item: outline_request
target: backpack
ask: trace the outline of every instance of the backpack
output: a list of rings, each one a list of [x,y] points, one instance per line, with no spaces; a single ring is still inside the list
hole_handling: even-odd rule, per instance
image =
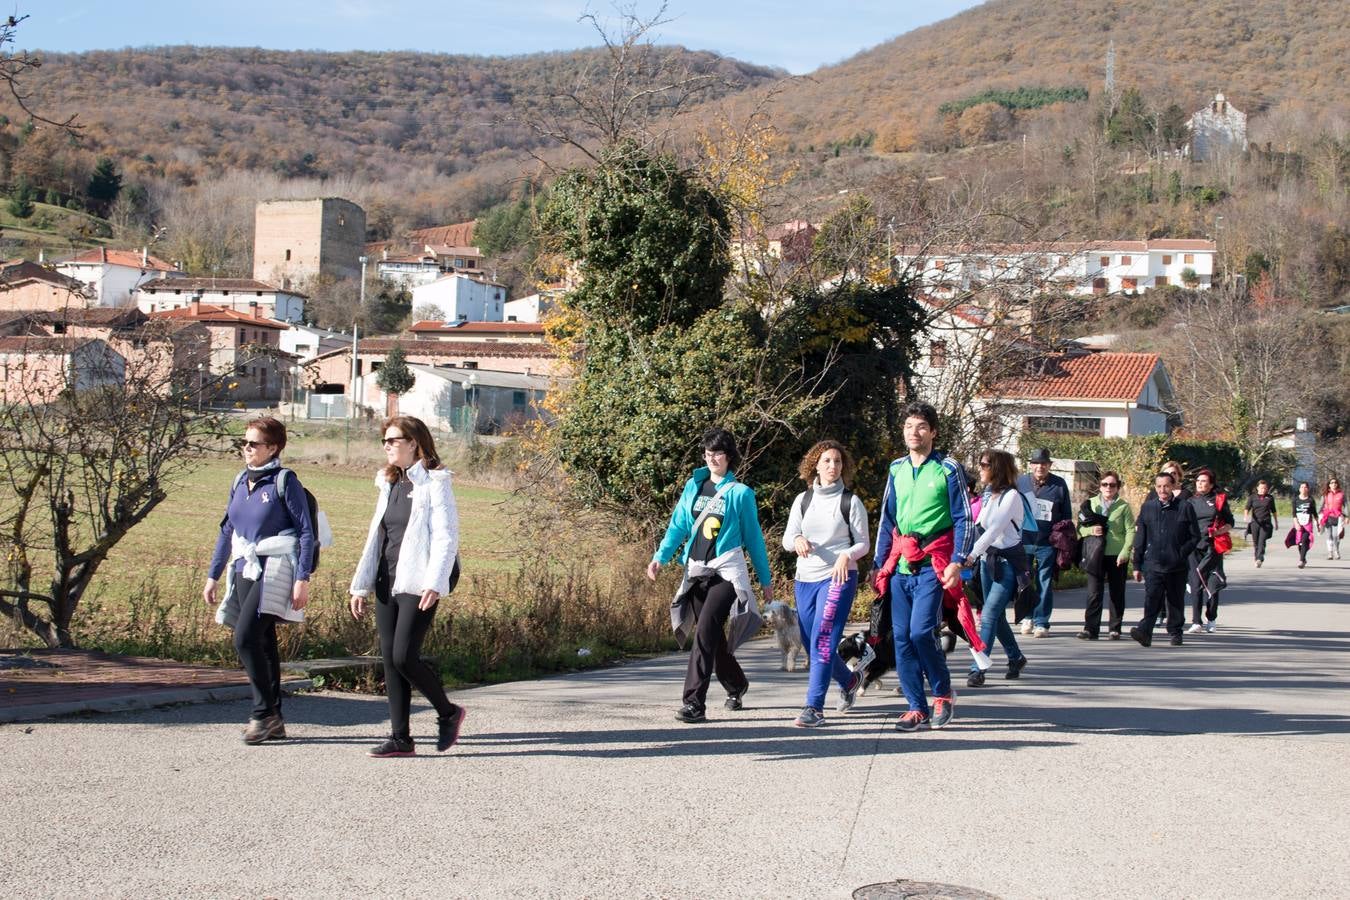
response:
[[[302,488],[304,492],[308,511],[315,533],[315,537],[310,572],[316,571],[319,563],[321,547],[332,547],[333,537],[326,515],[320,511],[316,497],[308,488]],[[275,483],[278,498],[283,500],[291,470],[283,467],[278,469]],[[231,498],[240,484],[247,476],[247,468],[238,474],[234,480],[230,493]]]
[[[1021,499],[1023,508],[1023,517],[1021,527],[1021,536],[1023,545],[1036,543],[1039,537],[1039,525],[1036,519],[1031,505],[1025,493],[1019,490],[1018,494]]]
[[[840,514],[848,530],[850,545],[856,544],[856,536],[851,525],[851,511],[854,494],[845,487],[841,493],[840,508]],[[813,497],[813,487],[808,487],[802,497],[799,507],[800,516],[804,517]],[[865,556],[863,560],[857,562],[860,580],[863,573],[865,564],[870,557]]]
[[[1219,534],[1212,532],[1215,525],[1211,525],[1210,534],[1213,550],[1217,554],[1222,555],[1232,550],[1232,540],[1230,531]],[[1223,510],[1226,500],[1226,495],[1222,493],[1216,493],[1215,501],[1216,515],[1216,524],[1219,524],[1217,513]]]

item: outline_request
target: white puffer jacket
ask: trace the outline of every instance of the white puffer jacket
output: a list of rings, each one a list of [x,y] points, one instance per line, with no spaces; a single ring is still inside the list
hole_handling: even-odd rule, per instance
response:
[[[425,590],[434,590],[443,595],[449,591],[449,579],[458,550],[458,515],[451,484],[451,474],[447,469],[427,470],[419,460],[405,473],[413,485],[410,516],[400,547],[392,593],[421,595]],[[364,597],[373,592],[380,561],[380,525],[386,509],[392,487],[381,470],[375,480],[379,495],[364,549],[350,588],[352,594]]]

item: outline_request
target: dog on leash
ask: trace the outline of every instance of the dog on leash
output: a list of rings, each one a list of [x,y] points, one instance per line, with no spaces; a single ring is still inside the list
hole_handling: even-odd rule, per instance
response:
[[[796,662],[798,657],[804,654],[804,648],[801,639],[797,611],[780,601],[774,601],[766,606],[763,613],[764,622],[773,629],[782,658],[780,671],[796,671]]]

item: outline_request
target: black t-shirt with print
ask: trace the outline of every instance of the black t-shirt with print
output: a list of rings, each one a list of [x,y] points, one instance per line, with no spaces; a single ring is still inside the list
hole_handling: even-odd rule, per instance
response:
[[[718,491],[711,478],[702,483],[702,487],[693,502],[692,513],[695,520],[702,514],[705,508],[712,504],[710,512],[703,520],[693,538],[690,546],[689,559],[702,562],[708,562],[716,557],[716,539],[721,527],[725,504],[725,498],[713,499]]]
[[[1268,494],[1264,496],[1258,495],[1251,495],[1247,502],[1247,509],[1250,513],[1252,520],[1262,525],[1270,524],[1275,510],[1275,500],[1272,495]]]

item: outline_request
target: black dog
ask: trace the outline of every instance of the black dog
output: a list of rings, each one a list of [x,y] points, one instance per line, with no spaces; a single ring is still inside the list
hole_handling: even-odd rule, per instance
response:
[[[844,636],[837,648],[838,657],[853,669],[862,663],[864,678],[860,693],[865,694],[871,686],[878,683],[886,672],[895,669],[895,657],[890,598],[888,592],[874,600],[870,611],[868,630]],[[936,640],[942,640],[944,653],[949,654],[954,650],[957,636],[970,645],[970,639],[958,618],[955,610],[943,605],[943,621],[934,636]],[[867,660],[869,647],[872,658]]]

